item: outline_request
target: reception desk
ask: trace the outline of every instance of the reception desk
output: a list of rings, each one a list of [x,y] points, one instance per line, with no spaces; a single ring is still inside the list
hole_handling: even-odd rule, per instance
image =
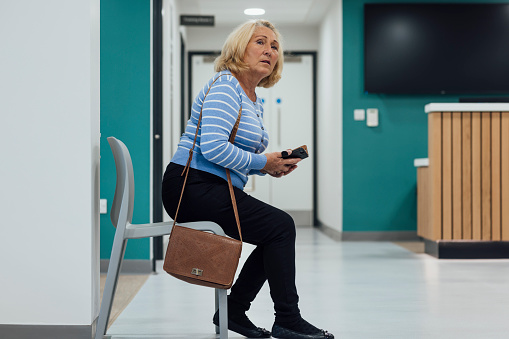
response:
[[[425,111],[428,115],[428,163],[417,166],[418,214],[418,235],[425,239],[426,252],[440,258],[509,258],[509,104],[438,104],[425,105]]]

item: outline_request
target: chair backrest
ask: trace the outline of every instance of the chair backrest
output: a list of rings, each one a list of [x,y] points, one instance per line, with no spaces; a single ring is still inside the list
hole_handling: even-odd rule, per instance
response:
[[[122,223],[121,227],[125,227],[126,222],[132,223],[133,208],[134,202],[134,177],[132,161],[129,151],[124,143],[114,137],[108,137],[107,139],[112,151],[115,161],[117,178],[114,198],[110,212],[110,217],[114,226],[117,227],[120,221]]]

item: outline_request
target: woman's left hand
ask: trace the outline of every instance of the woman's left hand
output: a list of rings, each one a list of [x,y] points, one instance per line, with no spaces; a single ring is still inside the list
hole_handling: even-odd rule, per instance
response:
[[[273,177],[278,178],[280,178],[289,174],[293,171],[298,167],[296,163],[294,164],[288,164],[283,166],[284,170],[281,170],[281,166],[280,168],[271,170],[263,169],[260,172],[268,174]],[[291,154],[292,150],[288,149],[289,150],[285,150],[290,154]],[[292,160],[297,160],[298,163],[301,159],[294,159]],[[275,152],[278,153],[280,152]]]
[[[287,166],[288,170],[279,172],[267,172],[267,174],[271,175],[271,176],[276,178],[280,178],[289,174],[293,171],[299,166],[296,165],[289,165],[291,166]]]

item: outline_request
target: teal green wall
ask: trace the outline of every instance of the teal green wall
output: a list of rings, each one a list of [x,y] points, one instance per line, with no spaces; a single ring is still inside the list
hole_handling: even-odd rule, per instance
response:
[[[101,236],[100,259],[109,259],[115,230],[110,220],[109,212],[114,195],[116,176],[114,160],[107,140],[108,136],[115,136],[126,144],[130,151],[133,162],[136,184],[133,223],[148,223],[150,219],[149,207],[150,197],[150,82],[150,0],[101,0],[101,66],[101,170],[100,174],[101,198],[108,200],[108,214],[101,215]],[[128,240],[125,259],[150,259],[150,246],[149,239]]]
[[[380,95],[363,93],[363,7],[365,3],[420,3],[443,2],[419,0],[415,1],[343,0],[343,190],[343,231],[407,231],[416,230],[416,170],[413,165],[413,159],[427,157],[427,116],[424,112],[424,105],[433,102],[458,102],[459,96],[447,95],[436,96],[414,95]],[[353,121],[353,110],[359,108],[379,108],[379,126],[375,128],[367,127],[365,121]],[[449,3],[473,3],[481,1],[458,1],[448,0]],[[490,1],[503,3],[507,1]]]

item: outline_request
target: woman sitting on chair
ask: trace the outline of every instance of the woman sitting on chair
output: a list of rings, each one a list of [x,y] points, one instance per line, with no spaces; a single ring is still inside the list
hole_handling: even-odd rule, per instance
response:
[[[242,230],[243,240],[256,246],[245,263],[228,297],[228,329],[251,338],[282,338],[331,339],[333,335],[310,324],[302,318],[298,306],[299,299],[295,283],[295,245],[296,231],[293,219],[285,212],[252,197],[243,191],[249,175],[268,175],[278,178],[289,174],[296,169],[300,159],[283,159],[281,152],[261,154],[267,147],[269,137],[264,127],[262,102],[255,92],[256,86],[269,88],[279,81],[283,66],[283,53],[280,34],[270,22],[262,20],[253,20],[241,25],[230,34],[223,47],[221,55],[215,61],[216,74],[205,85],[193,103],[191,116],[177,150],[164,174],[162,191],[164,207],[170,216],[174,217],[177,208],[184,179],[181,175],[186,164],[194,138],[201,109],[202,119],[178,216],[178,222],[212,221],[221,226],[229,237],[239,239],[238,231],[230,197],[225,168],[230,169]],[[256,326],[245,316],[252,302],[267,279],[275,311],[275,320],[271,332]],[[242,107],[240,123],[234,144],[229,143],[229,137],[238,115]],[[217,312],[212,321],[217,325],[219,321]]]

